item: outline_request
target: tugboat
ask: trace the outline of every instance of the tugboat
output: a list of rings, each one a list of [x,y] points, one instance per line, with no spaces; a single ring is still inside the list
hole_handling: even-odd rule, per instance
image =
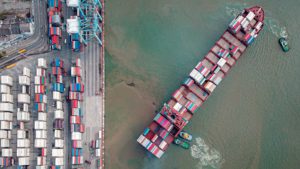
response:
[[[182,140],[178,138],[175,138],[174,140],[174,144],[178,145],[185,149],[189,149],[190,145],[189,143]]]
[[[288,43],[286,38],[282,37],[279,39],[279,43],[283,51],[285,52],[289,51]]]
[[[181,131],[179,135],[180,137],[188,141],[191,141],[192,139],[192,135],[184,131]]]

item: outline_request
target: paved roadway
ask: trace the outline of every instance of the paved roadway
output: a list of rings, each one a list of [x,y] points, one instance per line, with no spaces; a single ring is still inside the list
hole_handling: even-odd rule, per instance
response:
[[[42,0],[33,0],[34,15],[34,24],[35,28],[34,33],[31,37],[6,50],[8,54],[8,56],[0,59],[0,69],[4,68],[5,66],[13,63],[17,61],[23,57],[18,54],[18,49],[25,49],[27,50],[29,54],[33,52],[48,50],[48,46],[47,41],[48,43],[47,30],[47,18],[46,5],[46,1]]]

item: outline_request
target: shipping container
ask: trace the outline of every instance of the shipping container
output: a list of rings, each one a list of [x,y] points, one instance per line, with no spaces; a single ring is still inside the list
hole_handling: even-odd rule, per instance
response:
[[[62,93],[64,92],[65,88],[63,83],[53,83],[52,86],[52,90],[55,91]]]
[[[29,68],[25,67],[23,67],[23,75],[29,77],[31,76],[31,72]]]
[[[84,133],[85,131],[85,126],[82,124],[71,124],[71,132],[79,132]]]
[[[82,112],[81,108],[71,108],[71,115],[74,116],[81,116],[82,118],[83,114],[83,110]]]
[[[30,84],[30,77],[26,76],[22,75],[24,76],[19,76],[18,81],[19,79],[19,84],[21,85],[25,85],[29,86]]]
[[[11,137],[11,131],[1,130],[0,131],[0,139],[10,139]]]
[[[13,113],[9,112],[0,112],[0,121],[13,121]]]
[[[34,102],[39,103],[47,103],[47,95],[41,94],[37,94],[39,93],[35,94],[34,101]]]
[[[38,156],[37,159],[37,165],[41,165],[39,166],[43,165],[46,165],[46,157],[42,156]]]
[[[34,142],[34,147],[37,148],[46,148],[47,146],[47,140],[45,139],[35,139]]]
[[[0,93],[7,93],[7,94],[11,93],[10,90],[11,90],[10,87],[11,86],[0,84]]]
[[[71,135],[71,140],[82,140],[82,133],[78,132],[72,132]]]
[[[30,164],[30,157],[19,157],[18,160],[18,165],[21,166],[29,166]],[[22,167],[21,169],[23,169]]]
[[[4,112],[14,112],[13,105],[12,103],[0,103],[0,113],[1,111]]]
[[[69,94],[69,99],[72,100],[76,100],[83,101],[83,94],[79,92],[74,92],[70,91]]]
[[[34,80],[34,84],[39,85],[45,85],[46,83],[46,77],[44,76],[35,76]]]
[[[17,97],[18,99],[18,103],[25,103],[30,104],[30,95],[21,93],[19,93]]]
[[[45,103],[34,103],[33,107],[34,105],[34,110],[38,112],[45,112],[47,107]]]
[[[60,149],[54,148],[52,150],[52,157],[63,157],[64,155],[64,149]]]
[[[54,138],[62,138],[62,130],[60,130],[54,129]]]
[[[57,101],[61,101],[62,100],[61,93],[56,91],[53,91],[53,100]]]
[[[30,140],[28,139],[17,139],[17,147],[21,147],[28,148],[30,147]]]
[[[0,143],[0,147],[3,148],[9,148],[10,146],[10,140],[8,139],[1,139]]]
[[[13,103],[13,95],[9,94],[2,94],[0,95],[1,97],[1,102],[6,102]]]
[[[43,121],[35,121],[34,124],[34,129],[39,130],[47,130],[47,122]]]
[[[63,129],[64,127],[64,123],[62,122],[65,122],[61,119],[55,119],[53,127],[55,129]]]
[[[35,93],[38,94],[46,94],[45,86],[43,85],[35,85]]]
[[[83,148],[83,145],[81,140],[72,140],[72,147],[75,148]]]
[[[54,166],[50,169],[63,169],[59,166],[63,166],[64,164],[64,158],[55,158],[54,163],[56,165],[54,168]]]
[[[77,76],[81,77],[82,75],[82,71],[81,67],[71,67],[71,75],[72,77]]]
[[[64,66],[64,61],[59,58],[55,58],[53,62],[52,63],[53,68],[54,67],[58,67],[63,68]]]
[[[72,164],[75,165],[83,164],[84,160],[83,162],[83,156],[72,156]]]
[[[46,59],[42,58],[38,58],[38,66],[39,68],[43,68],[46,69],[47,68],[47,64]]]
[[[73,124],[80,124],[81,122],[81,117],[79,116],[70,116],[70,123]]]
[[[12,130],[13,126],[12,122],[8,121],[0,121],[0,129],[3,130]]]
[[[12,153],[12,151],[13,153],[12,148],[3,148],[2,151],[2,157],[12,157],[13,156]]]
[[[61,110],[55,110],[54,113],[54,119],[64,119],[64,112]]]
[[[63,105],[61,101],[55,101],[55,108],[58,110],[63,110]]]
[[[17,148],[17,157],[26,157],[30,156],[30,149],[28,148]]]
[[[54,82],[64,85],[63,82],[63,76],[61,75],[56,75],[56,81]]]
[[[30,121],[30,113],[28,112],[18,111],[17,114],[17,120],[20,121]]]
[[[41,121],[47,121],[47,113],[42,112],[38,112],[38,120]]]
[[[36,76],[46,76],[46,70],[42,68],[36,68]]]
[[[52,74],[55,75],[62,75],[63,72],[61,68],[59,67],[52,67]]]
[[[0,79],[1,81],[0,80],[1,84],[4,84],[9,86],[12,86],[13,84],[13,78],[11,76],[3,75],[2,75]]]
[[[17,138],[20,139],[24,139],[29,138],[29,131],[25,130],[17,130]]]
[[[35,130],[35,138],[40,139],[47,139],[47,130]]]
[[[62,139],[55,139],[55,142],[54,147],[59,148],[63,148],[64,146],[64,140]]]

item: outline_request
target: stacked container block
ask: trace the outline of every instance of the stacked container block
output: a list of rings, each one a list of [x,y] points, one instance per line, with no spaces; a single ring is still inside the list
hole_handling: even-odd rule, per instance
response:
[[[45,59],[43,58],[38,58],[38,61],[36,71],[35,81],[34,86],[35,84],[34,100],[33,111],[37,113],[38,117],[36,121],[34,121],[34,128],[35,134],[34,147],[36,148],[38,152],[36,168],[45,168],[47,167],[46,163],[47,141],[47,97],[46,93],[47,93],[46,87],[47,87],[46,79],[47,63]]]
[[[69,94],[68,98],[70,102],[71,108],[70,116],[71,136],[72,144],[71,157],[72,165],[75,167],[84,164],[82,150],[83,152],[82,145],[82,136],[85,130],[84,124],[82,122],[83,115],[82,106],[82,95],[84,91],[84,87],[81,81],[82,72],[81,71],[81,62],[79,58],[77,58],[76,61],[71,68],[71,75],[72,81],[70,85]]]
[[[62,20],[61,16],[62,14],[61,9],[62,11],[62,4],[61,0],[48,0],[48,19],[49,25],[48,30],[48,34],[50,41],[51,49],[56,50],[60,50],[61,48],[60,39],[61,41],[62,32],[61,27],[62,23],[61,19]]]
[[[17,119],[19,128],[17,131],[17,152],[18,164],[18,168],[25,168],[29,166],[30,164],[30,128],[25,129],[25,124],[29,122],[30,122],[30,113],[28,108],[30,104],[31,84],[30,77],[31,79],[31,70],[24,66],[22,75],[19,76],[19,89],[18,100],[17,115]]]
[[[52,149],[52,163],[51,167],[57,169],[65,168],[64,167],[64,139],[62,135],[63,134],[56,134],[59,133],[64,133],[64,114],[62,102],[62,97],[64,93],[65,89],[63,81],[64,69],[64,64],[63,60],[62,60],[57,57],[53,60],[51,64],[52,70],[52,85],[53,101],[54,101],[56,105],[60,104],[60,106],[55,106],[54,115],[53,127],[54,133],[54,143]]]
[[[14,110],[13,105],[13,96],[11,92],[11,88],[13,87],[13,78],[9,76],[0,76],[0,93],[1,97],[0,104],[0,139],[1,143],[0,150],[0,166],[4,167],[4,168],[15,165],[14,164],[14,162],[11,144],[12,137],[12,133],[13,123],[12,125],[13,119],[13,114]]]

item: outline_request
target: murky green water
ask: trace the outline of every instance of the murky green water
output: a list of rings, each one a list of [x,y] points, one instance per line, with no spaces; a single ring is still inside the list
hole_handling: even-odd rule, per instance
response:
[[[106,2],[106,82],[107,86],[106,111],[106,168],[111,169],[207,169],[215,168],[234,169],[297,169],[300,165],[300,77],[300,36],[299,32],[300,18],[297,11],[300,4],[299,0],[280,1],[234,1],[226,2],[219,0],[202,1],[198,0],[153,0],[149,1],[135,0],[120,1],[116,0],[111,0]],[[172,145],[160,160],[149,155],[135,140],[155,115],[153,114],[180,84],[184,78],[195,65],[208,51],[224,31],[236,12],[256,4],[263,6],[266,14],[266,27],[255,42],[242,57],[203,106],[196,114],[186,129],[194,135],[193,152],[184,150]],[[277,42],[279,36],[288,33],[291,50],[288,54],[281,51]],[[133,82],[135,86],[126,85]]]

